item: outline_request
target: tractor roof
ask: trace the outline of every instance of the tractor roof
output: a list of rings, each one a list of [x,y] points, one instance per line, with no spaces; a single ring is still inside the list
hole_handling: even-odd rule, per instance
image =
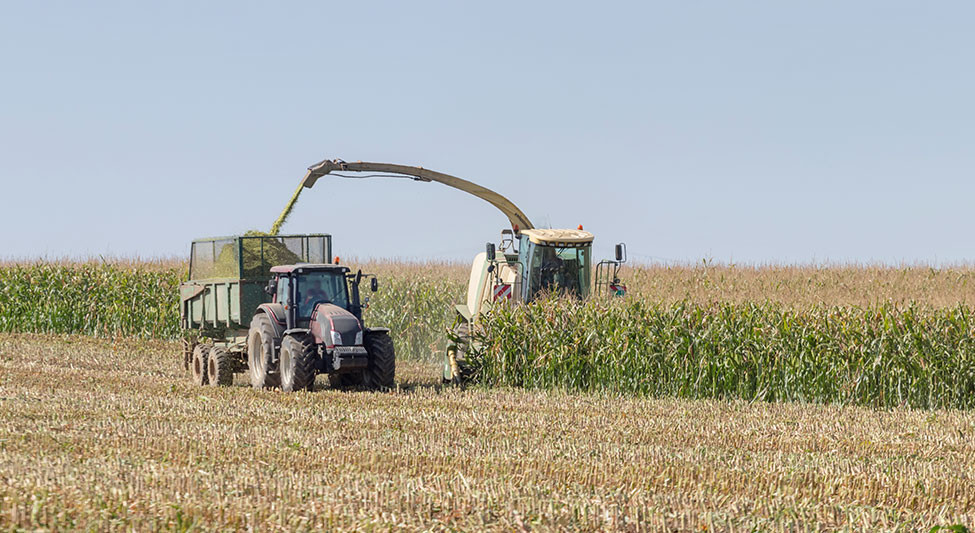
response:
[[[297,264],[273,266],[270,270],[273,273],[290,273],[298,269],[313,271],[324,270],[330,270],[344,272],[348,272],[350,268],[334,264],[316,263],[297,263]]]
[[[519,232],[528,236],[531,242],[536,244],[553,246],[563,244],[578,245],[592,242],[594,237],[592,233],[582,230],[560,229],[526,229]]]

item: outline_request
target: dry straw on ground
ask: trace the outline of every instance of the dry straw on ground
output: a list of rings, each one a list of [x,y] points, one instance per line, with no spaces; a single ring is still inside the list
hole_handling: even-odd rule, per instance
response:
[[[925,530],[936,524],[975,523],[975,412],[875,410],[832,406],[704,401],[651,400],[515,390],[438,390],[436,369],[414,363],[400,365],[400,390],[386,394],[322,390],[293,394],[251,390],[239,382],[232,388],[200,388],[186,384],[175,344],[152,341],[99,341],[86,338],[0,335],[0,529],[171,530],[449,529],[474,530],[792,530],[849,528],[855,530]]]

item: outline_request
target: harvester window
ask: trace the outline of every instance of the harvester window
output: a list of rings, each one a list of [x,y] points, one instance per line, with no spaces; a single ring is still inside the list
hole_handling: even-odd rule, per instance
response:
[[[588,295],[589,289],[589,249],[585,247],[570,247],[560,248],[552,246],[536,246],[532,256],[530,277],[531,281],[530,291],[532,295],[545,290],[556,290],[580,296]]]

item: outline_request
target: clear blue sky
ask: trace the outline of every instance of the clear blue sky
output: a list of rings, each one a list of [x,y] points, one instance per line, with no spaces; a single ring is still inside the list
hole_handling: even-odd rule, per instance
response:
[[[975,4],[969,2],[865,1],[777,2],[532,2],[286,2],[263,4],[248,2],[5,2],[0,17],[0,223],[0,257],[186,254],[191,238],[268,228],[308,166],[324,157],[415,164],[461,176],[506,194],[539,225],[574,227],[580,223],[596,234],[598,255],[610,255],[613,242],[625,240],[635,260],[730,261],[741,263],[833,261],[952,262],[975,260],[972,206],[975,187]],[[304,195],[285,232],[332,232],[339,256],[469,259],[505,226],[505,218],[486,203],[434,183],[324,179]]]

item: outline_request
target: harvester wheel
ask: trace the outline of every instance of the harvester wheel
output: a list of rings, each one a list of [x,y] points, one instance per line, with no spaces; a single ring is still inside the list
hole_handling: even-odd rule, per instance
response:
[[[211,386],[228,386],[233,384],[234,362],[231,356],[225,348],[215,346],[209,350],[207,369],[207,378]]]
[[[395,369],[395,357],[393,341],[386,331],[370,331],[365,334],[364,342],[369,358],[369,363],[363,374],[363,382],[366,387],[372,389],[388,389],[394,387]]]
[[[191,382],[200,386],[208,384],[207,366],[209,347],[198,343],[193,349],[191,367]]]
[[[315,362],[317,355],[314,339],[311,335],[303,334],[286,335],[282,342],[280,361],[279,365],[282,390],[289,392],[301,390],[312,390],[316,375]]]
[[[273,358],[274,342],[274,330],[268,317],[263,313],[258,313],[252,320],[247,341],[249,374],[251,383],[254,388],[273,388],[279,385],[279,374],[269,368]]]
[[[452,338],[448,343],[445,356],[445,362],[444,383],[457,385],[461,385],[469,381],[472,375],[471,369],[466,357],[470,341],[470,326],[468,322],[463,321],[455,327],[452,333]]]

